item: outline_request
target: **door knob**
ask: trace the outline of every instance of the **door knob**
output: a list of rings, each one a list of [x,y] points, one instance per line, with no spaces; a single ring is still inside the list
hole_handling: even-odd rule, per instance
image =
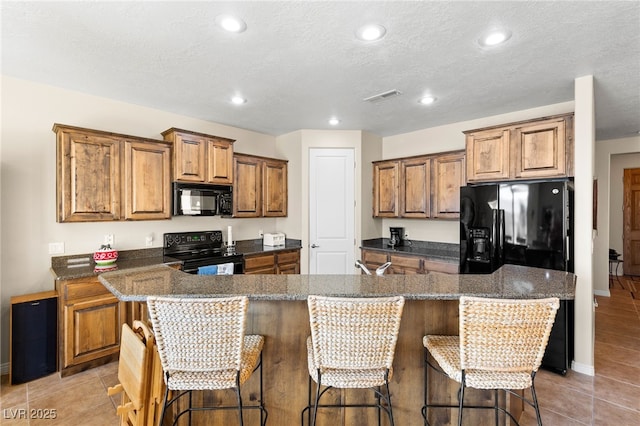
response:
[[[317,245],[315,243],[311,245],[311,248],[317,248],[321,246]]]

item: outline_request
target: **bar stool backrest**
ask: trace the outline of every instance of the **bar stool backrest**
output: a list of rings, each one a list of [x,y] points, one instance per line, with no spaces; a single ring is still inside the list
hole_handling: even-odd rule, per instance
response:
[[[404,302],[404,297],[370,298],[336,298],[311,295],[308,299],[311,333],[315,365],[322,369],[326,368],[345,369],[370,369],[391,368],[393,360]]]
[[[461,296],[460,301],[460,360],[462,369],[514,372],[518,371],[529,372],[537,371],[541,363],[559,305],[559,298],[531,299],[492,299]]]
[[[245,330],[245,321],[248,304],[248,298],[244,296],[223,298],[185,298],[149,297],[147,303],[161,362],[165,372],[184,371],[207,371],[240,370]]]

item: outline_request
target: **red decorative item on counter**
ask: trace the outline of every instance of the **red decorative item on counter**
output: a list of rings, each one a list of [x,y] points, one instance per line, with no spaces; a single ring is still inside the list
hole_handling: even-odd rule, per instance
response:
[[[116,262],[119,253],[108,245],[102,247],[93,254],[93,258],[97,265],[108,265]]]

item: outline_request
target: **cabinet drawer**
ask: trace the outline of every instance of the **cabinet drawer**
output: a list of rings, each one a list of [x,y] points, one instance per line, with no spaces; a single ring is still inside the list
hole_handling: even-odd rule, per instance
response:
[[[79,299],[89,297],[111,294],[94,276],[90,278],[82,279],[76,279],[62,283],[62,287],[61,296],[64,301]]]
[[[457,274],[459,268],[457,263],[440,262],[436,261],[431,261],[425,260],[424,265],[425,272],[431,272],[429,271],[437,272],[441,272],[451,274]]]
[[[364,264],[374,264],[381,265],[387,262],[387,255],[386,253],[371,251],[366,251],[362,250],[363,260]]]
[[[273,267],[275,264],[275,254],[271,254],[267,255],[262,255],[254,257],[245,257],[245,270],[249,270],[257,268]]]
[[[277,254],[277,258],[278,264],[297,263],[299,260],[299,255],[297,251],[292,251],[290,252],[282,252]]]
[[[421,258],[416,257],[404,256],[390,255],[390,259],[392,266],[402,268],[408,268],[417,270],[421,270]]]

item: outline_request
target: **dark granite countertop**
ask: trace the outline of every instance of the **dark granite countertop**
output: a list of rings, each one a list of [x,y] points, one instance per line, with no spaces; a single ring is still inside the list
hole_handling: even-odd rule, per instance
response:
[[[407,240],[403,246],[396,246],[392,249],[388,244],[389,238],[377,238],[373,239],[363,240],[360,248],[363,249],[380,251],[390,253],[394,253],[406,255],[413,255],[450,263],[459,263],[460,256],[458,244],[425,241],[411,240]]]
[[[163,248],[150,248],[148,249],[127,250],[119,251],[117,262],[104,268],[97,268],[93,258],[93,253],[64,256],[56,256],[51,258],[51,271],[55,280],[65,280],[95,276],[113,270],[124,270],[165,264],[170,265],[183,263],[179,260],[163,257]],[[262,245],[262,239],[244,240],[236,242],[236,253],[244,255],[248,255],[266,252],[275,252],[293,249],[301,249],[301,240],[287,239],[284,246],[271,247]]]
[[[504,265],[492,274],[449,274],[432,272],[422,275],[390,275],[380,276],[355,274],[351,275],[242,275],[222,276],[191,275],[164,265],[102,273],[98,279],[119,299],[125,301],[145,301],[149,295],[160,295],[176,297],[219,297],[237,295],[246,295],[252,300],[305,300],[309,294],[348,297],[375,297],[402,295],[408,299],[423,300],[456,300],[462,295],[502,298],[531,298],[558,297],[562,299],[574,299],[576,278],[572,273],[524,266]]]
[[[158,265],[181,263],[177,260],[173,261],[168,261],[162,257],[162,248],[149,248],[151,249],[125,250],[118,252],[118,260],[114,264],[101,268],[98,267],[93,260],[93,253],[64,256],[56,256],[51,258],[51,271],[55,280],[64,280],[96,276],[110,270],[125,270]]]
[[[262,253],[275,252],[285,250],[298,249],[302,249],[301,240],[291,239],[285,239],[285,245],[277,246],[263,246],[263,239],[256,239],[254,240],[246,240],[236,241],[236,253],[244,255],[249,255]]]

